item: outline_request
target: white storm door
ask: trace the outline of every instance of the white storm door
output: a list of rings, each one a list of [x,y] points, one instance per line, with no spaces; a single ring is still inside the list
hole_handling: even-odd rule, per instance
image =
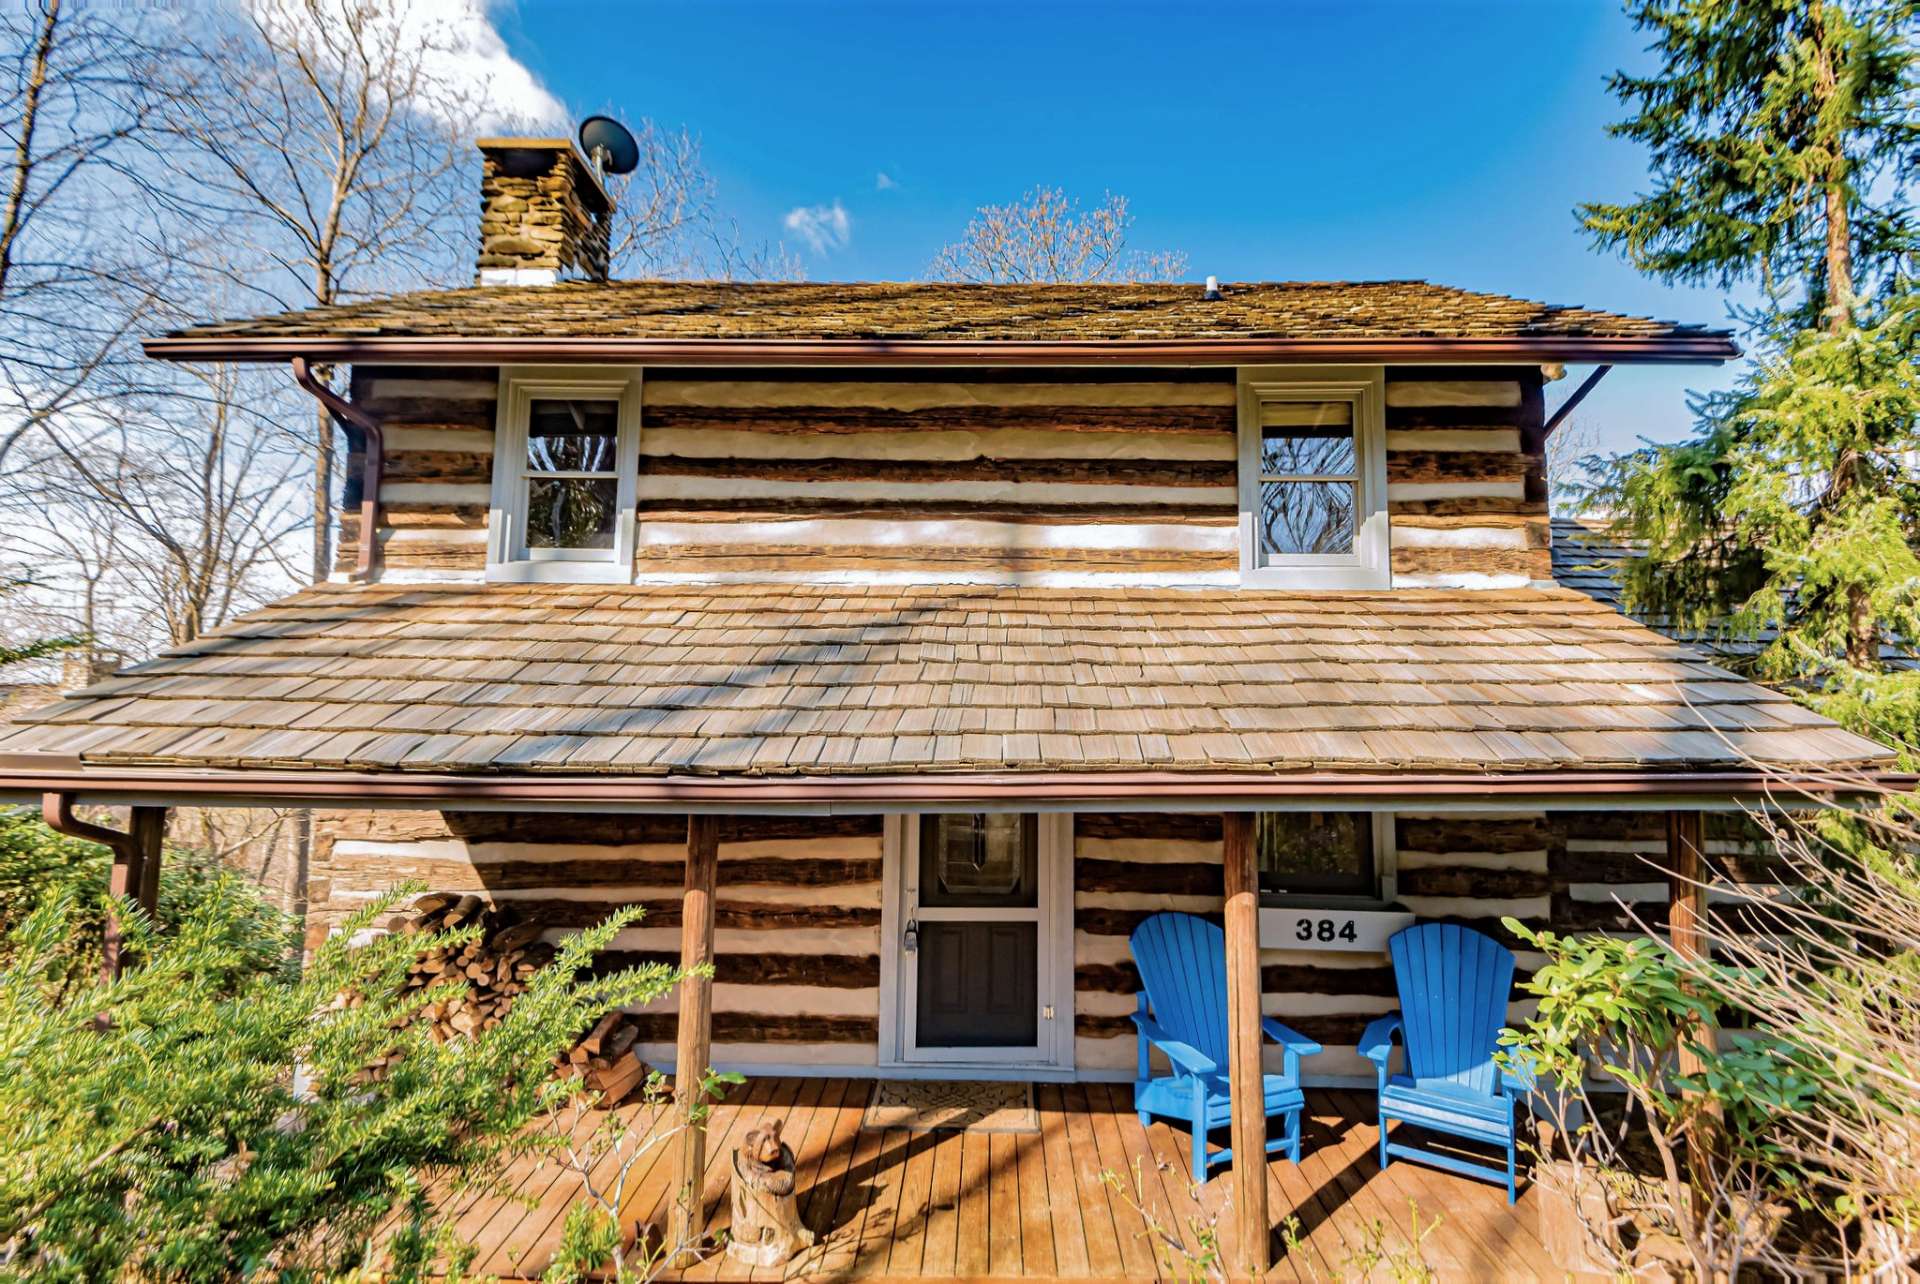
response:
[[[901,1060],[920,1064],[1054,1067],[1072,1063],[1070,816],[985,812],[903,817],[900,859],[899,963],[897,988]]]

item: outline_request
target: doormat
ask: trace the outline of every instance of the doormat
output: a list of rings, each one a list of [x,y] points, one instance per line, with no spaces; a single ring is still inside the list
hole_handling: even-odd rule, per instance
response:
[[[1032,1084],[1014,1082],[906,1080],[877,1081],[860,1126],[865,1130],[905,1129],[919,1132],[943,1130],[989,1133],[1036,1133],[1040,1131]]]

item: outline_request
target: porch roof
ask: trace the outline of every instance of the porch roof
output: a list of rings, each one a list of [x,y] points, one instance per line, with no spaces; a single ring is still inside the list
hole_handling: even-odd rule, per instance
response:
[[[1499,777],[1530,773],[1831,773],[1885,765],[1888,752],[1572,590],[1212,593],[986,587],[443,585],[314,587],[0,728],[0,752],[15,771],[26,754],[83,767],[588,778],[766,779],[1156,774],[1204,779],[1266,775]]]

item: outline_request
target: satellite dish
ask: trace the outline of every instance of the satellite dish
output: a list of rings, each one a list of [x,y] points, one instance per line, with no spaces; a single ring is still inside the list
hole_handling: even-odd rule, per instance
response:
[[[579,140],[583,149],[599,171],[605,174],[622,175],[632,172],[639,164],[639,147],[632,133],[617,120],[602,114],[586,118],[579,128]]]

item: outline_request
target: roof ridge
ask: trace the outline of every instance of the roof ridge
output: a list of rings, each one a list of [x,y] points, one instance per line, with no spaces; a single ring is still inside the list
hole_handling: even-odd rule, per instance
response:
[[[1257,363],[1263,360],[1477,361],[1720,360],[1739,354],[1726,330],[1409,278],[1350,281],[1241,281],[1209,300],[1198,283],[703,282],[637,278],[540,286],[469,286],[425,289],[176,329],[145,344],[150,355],[182,359],[285,360],[288,350],[317,360],[444,359],[450,347],[469,360],[670,359],[706,345],[727,350],[822,347],[819,359],[911,361],[925,344],[923,359],[979,364],[1018,349],[1020,361],[1076,363],[1123,351],[1139,362]],[[739,358],[782,359],[777,350]]]

